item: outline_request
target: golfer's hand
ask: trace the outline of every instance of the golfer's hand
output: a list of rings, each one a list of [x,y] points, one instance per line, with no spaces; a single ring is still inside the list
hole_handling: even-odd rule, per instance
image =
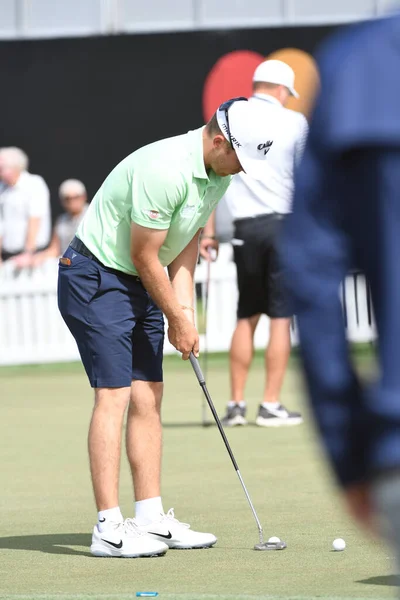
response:
[[[181,318],[173,322],[169,322],[168,333],[168,338],[170,342],[178,351],[182,353],[182,360],[188,360],[192,351],[197,358],[199,355],[199,335],[196,329],[186,316],[182,315]]]
[[[215,261],[218,255],[219,243],[216,239],[205,236],[200,239],[199,250],[200,256],[208,261]]]

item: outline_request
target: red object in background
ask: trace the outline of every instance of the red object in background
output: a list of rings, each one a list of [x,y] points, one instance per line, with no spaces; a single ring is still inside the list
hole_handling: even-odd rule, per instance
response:
[[[239,96],[251,97],[252,91],[252,78],[254,71],[259,64],[265,60],[265,57],[255,52],[246,50],[234,51],[221,57],[215,64],[208,75],[203,88],[203,114],[205,122],[208,121],[221,103],[231,98]]]

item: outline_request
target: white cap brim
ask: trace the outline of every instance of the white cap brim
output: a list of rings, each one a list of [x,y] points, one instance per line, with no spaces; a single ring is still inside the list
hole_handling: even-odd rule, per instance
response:
[[[266,166],[266,161],[253,159],[248,157],[245,152],[241,151],[241,149],[235,149],[236,154],[242,168],[245,173],[251,177],[257,180],[264,180],[266,176],[267,167]]]

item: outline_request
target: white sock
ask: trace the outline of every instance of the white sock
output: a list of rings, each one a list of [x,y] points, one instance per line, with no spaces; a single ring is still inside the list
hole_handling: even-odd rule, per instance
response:
[[[110,523],[119,523],[123,522],[123,517],[119,506],[113,508],[101,511],[98,512],[98,522],[97,526],[100,532],[102,532],[107,529],[110,525]]]
[[[277,409],[280,407],[280,403],[278,402],[264,402],[263,401],[262,406],[268,409]]]
[[[135,519],[139,525],[146,525],[154,521],[160,520],[160,515],[164,514],[161,496],[157,497],[135,502]]]
[[[238,405],[242,408],[246,406],[246,402],[244,401],[236,402],[232,400],[228,402],[228,408],[231,408],[237,405]]]

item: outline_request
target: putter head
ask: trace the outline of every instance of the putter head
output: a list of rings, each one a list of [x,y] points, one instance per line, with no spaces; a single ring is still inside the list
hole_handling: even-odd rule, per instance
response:
[[[261,551],[274,550],[272,551],[279,550],[283,550],[287,548],[287,544],[283,541],[282,541],[274,543],[268,542],[266,542],[257,544],[254,546],[254,550]]]

